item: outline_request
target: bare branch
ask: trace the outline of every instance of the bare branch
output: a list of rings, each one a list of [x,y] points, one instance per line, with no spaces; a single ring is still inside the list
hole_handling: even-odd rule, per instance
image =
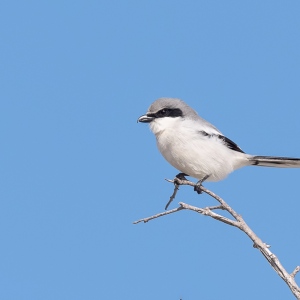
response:
[[[145,218],[139,220],[133,223],[136,224],[142,222],[146,223],[151,220],[182,210],[191,210],[201,214],[212,218],[229,225],[236,227],[242,231],[251,239],[254,244],[254,247],[258,249],[277,273],[286,283],[296,298],[300,300],[300,289],[295,280],[295,276],[300,270],[300,266],[297,266],[291,274],[288,273],[282,265],[276,255],[269,250],[270,246],[262,242],[262,240],[253,232],[240,215],[236,212],[220,197],[202,186],[199,189],[217,200],[220,205],[212,206],[201,208],[197,207],[181,202],[179,203],[180,207],[167,211]],[[175,184],[173,195],[172,193],[169,201],[166,206],[166,209],[175,198],[180,185],[188,185],[193,187],[197,184],[188,180],[179,178],[175,178],[174,180],[166,180]],[[212,211],[217,209],[225,210],[235,219],[233,220]]]
[[[230,213],[237,221],[240,216],[220,197],[211,191],[202,186],[201,185],[201,190],[215,199],[220,203],[222,207]],[[188,180],[183,180],[176,178],[176,181],[177,185],[189,185],[193,187],[197,186],[195,185],[197,184]],[[174,184],[174,180],[168,180],[168,182],[173,182]]]

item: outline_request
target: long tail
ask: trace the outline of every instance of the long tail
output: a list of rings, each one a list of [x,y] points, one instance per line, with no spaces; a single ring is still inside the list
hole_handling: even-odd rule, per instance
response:
[[[248,158],[251,165],[269,167],[288,168],[300,168],[300,158],[279,157],[278,157],[270,156],[253,156]]]

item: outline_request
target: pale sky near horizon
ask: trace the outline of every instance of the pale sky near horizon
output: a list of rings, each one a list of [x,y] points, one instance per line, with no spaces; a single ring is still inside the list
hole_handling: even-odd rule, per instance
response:
[[[0,228],[1,249],[0,270],[0,299],[144,299],[206,299],[295,299],[289,289],[242,232],[204,216],[184,211],[142,224],[132,225],[133,221],[162,211],[174,188],[163,179],[174,177],[178,172],[165,161],[157,150],[154,137],[147,125],[135,123],[154,100],[163,96],[182,98],[200,114],[250,154],[300,157],[300,89],[300,1],[294,1],[98,1],[5,1],[0,4],[1,63],[0,116],[1,151]],[[300,169],[283,169],[248,167],[237,171],[221,182],[204,185],[222,197],[239,213],[262,240],[268,244],[290,273],[300,263],[299,216],[300,204],[299,187]],[[205,195],[199,196],[188,187],[182,187],[170,208],[175,208],[180,201],[203,207],[215,202]]]

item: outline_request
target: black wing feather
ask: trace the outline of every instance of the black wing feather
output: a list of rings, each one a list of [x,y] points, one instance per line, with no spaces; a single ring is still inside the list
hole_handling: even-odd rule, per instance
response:
[[[204,131],[201,131],[199,132],[205,136],[211,137],[215,136],[223,141],[226,146],[230,149],[239,152],[244,153],[244,152],[238,145],[228,138],[224,136],[215,134],[208,134],[208,133]]]

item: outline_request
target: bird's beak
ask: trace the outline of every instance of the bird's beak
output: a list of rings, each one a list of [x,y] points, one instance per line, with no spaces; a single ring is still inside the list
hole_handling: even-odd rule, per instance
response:
[[[138,118],[137,122],[148,123],[149,123],[156,118],[154,118],[154,117],[147,114],[145,114]]]

